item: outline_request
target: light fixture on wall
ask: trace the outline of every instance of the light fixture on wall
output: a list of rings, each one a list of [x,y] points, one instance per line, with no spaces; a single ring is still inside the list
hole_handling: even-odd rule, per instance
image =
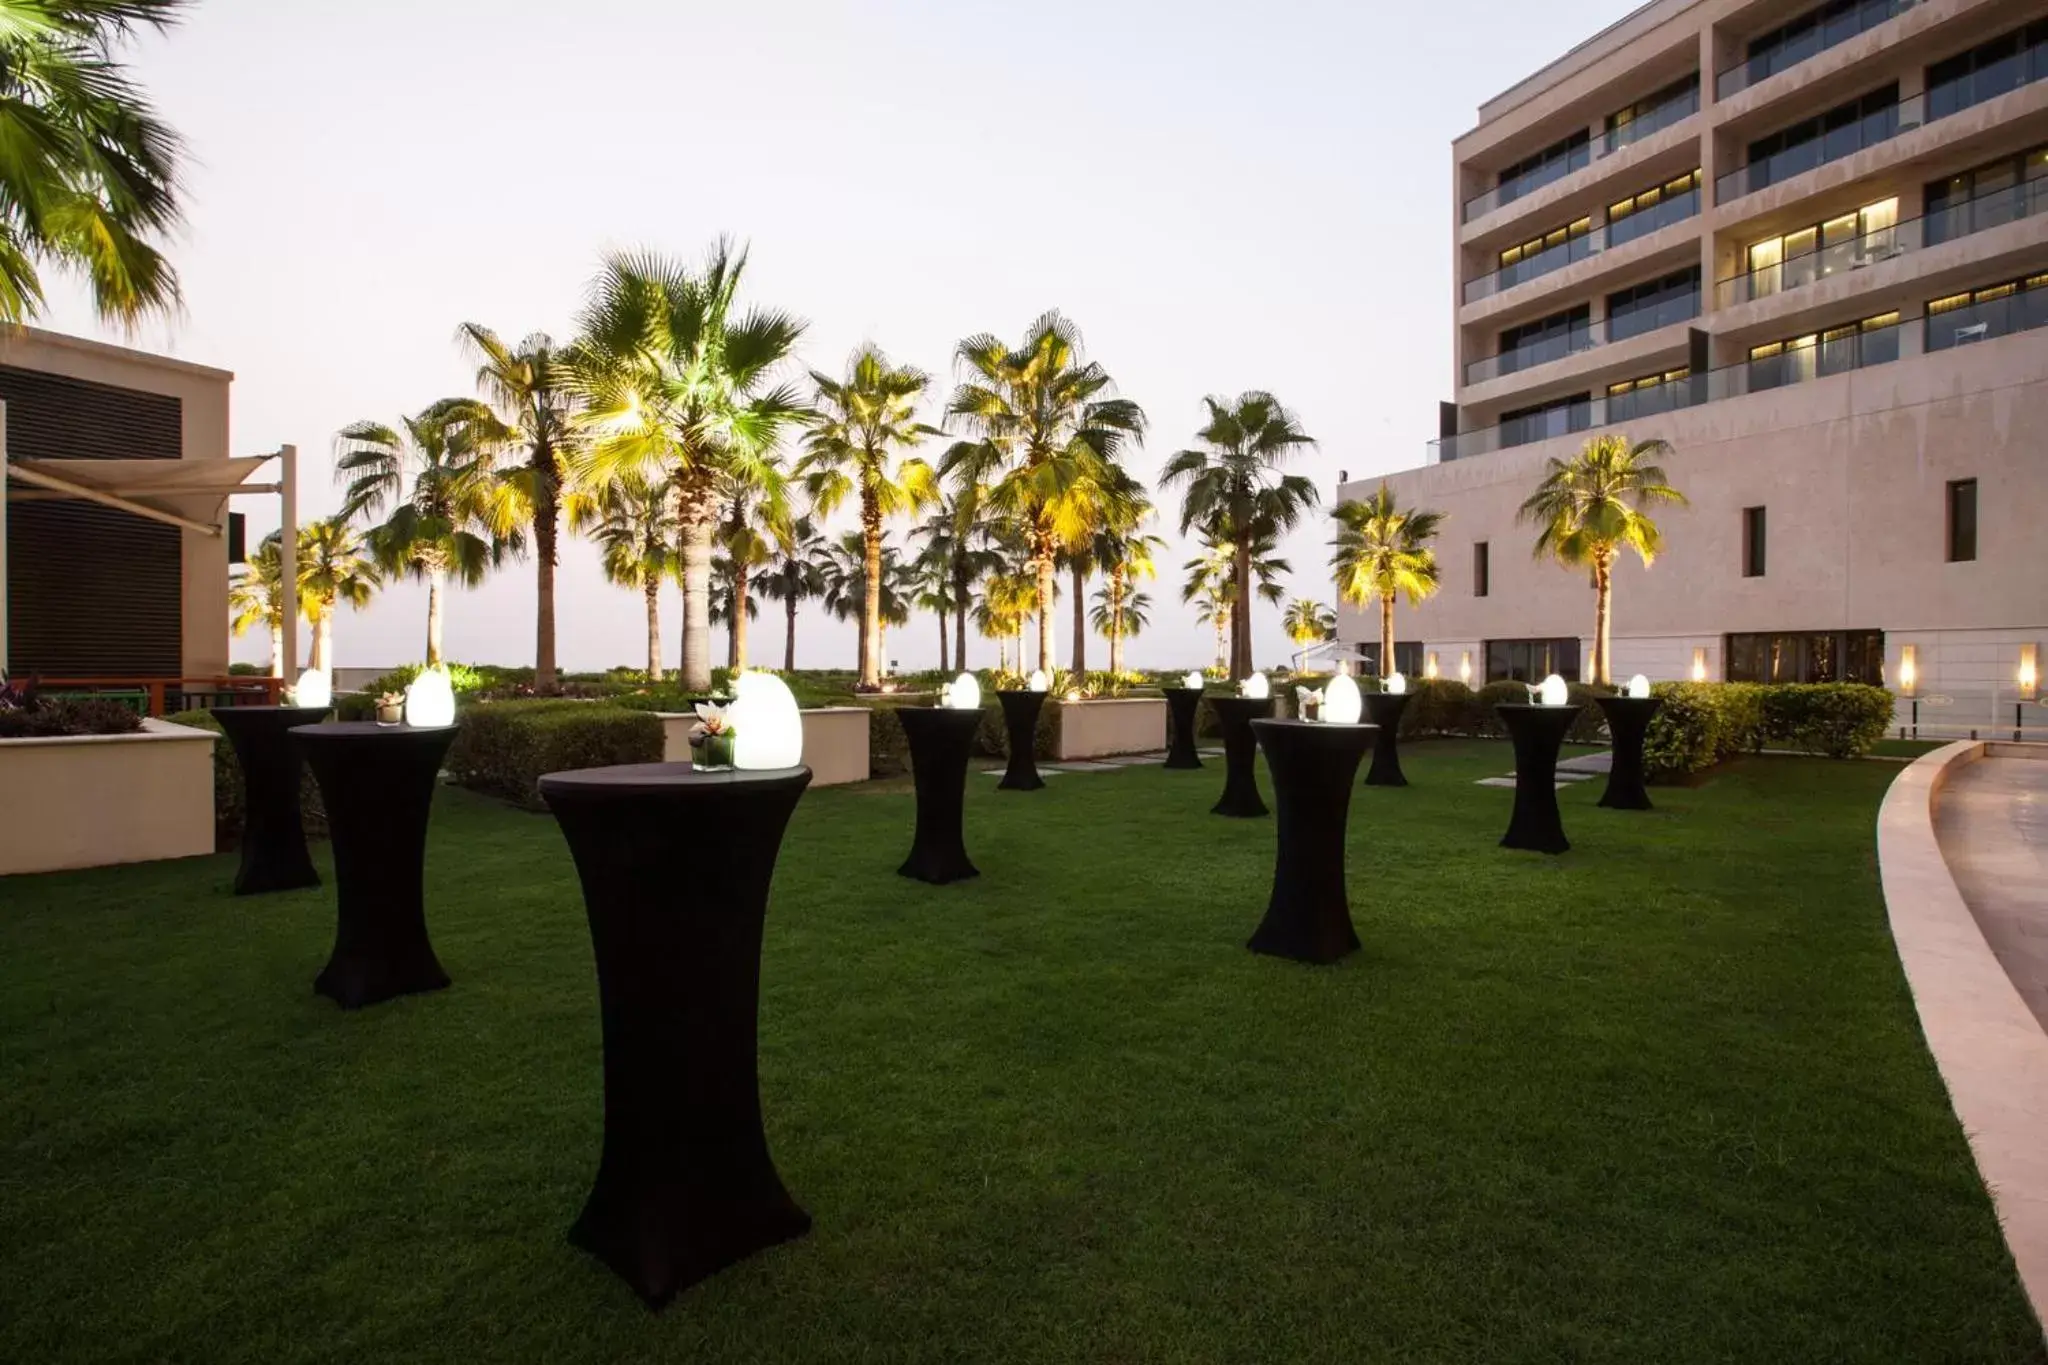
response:
[[[1901,648],[1897,677],[1900,690],[1909,696],[1915,692],[1918,680],[1917,671],[1917,647],[1912,644],[1903,644]]]
[[[1427,655],[1425,667],[1425,678],[1432,680],[1437,679],[1439,675],[1439,660],[1437,652],[1431,652]]]
[[[2039,685],[2037,645],[2032,643],[2022,643],[2019,648],[2019,661],[2016,678],[2019,696],[2015,703],[2014,741],[2019,742],[2023,737],[2023,706],[2025,701],[2037,697]]]
[[[1472,661],[1470,651],[1462,651],[1459,670],[1460,680],[1469,687],[1472,676]]]
[[[1691,674],[1692,682],[1706,682],[1707,676],[1706,651],[1704,647],[1695,647],[1693,651],[1693,658]]]

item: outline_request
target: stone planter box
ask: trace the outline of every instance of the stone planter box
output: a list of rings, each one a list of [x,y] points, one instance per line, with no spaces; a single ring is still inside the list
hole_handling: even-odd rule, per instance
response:
[[[1164,697],[1136,697],[1055,703],[1059,708],[1057,759],[1082,759],[1107,755],[1156,752],[1166,748],[1167,706]]]
[[[149,719],[138,734],[0,740],[0,811],[0,876],[207,855],[215,851],[213,732]]]
[[[804,763],[812,769],[814,787],[866,781],[869,775],[869,711],[862,707],[830,707],[803,711],[804,743]],[[664,726],[664,761],[687,762],[691,756],[688,736],[698,717],[689,713],[657,713]]]

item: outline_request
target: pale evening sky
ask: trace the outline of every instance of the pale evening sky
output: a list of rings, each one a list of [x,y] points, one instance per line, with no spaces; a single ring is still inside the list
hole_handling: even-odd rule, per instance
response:
[[[1630,10],[1628,0],[1561,0],[1555,4],[1214,3],[1210,0],[1040,0],[1036,3],[643,0],[202,0],[184,25],[133,50],[134,71],[190,145],[189,228],[174,250],[188,299],[185,317],[127,338],[97,329],[74,293],[59,289],[46,324],[234,370],[233,454],[299,445],[304,518],[333,511],[332,434],[352,419],[396,417],[471,386],[452,334],[461,320],[564,337],[601,250],[644,245],[695,260],[721,231],[751,243],[750,297],[808,318],[803,364],[833,372],[864,338],[935,374],[932,421],[950,384],[953,343],[980,330],[1015,339],[1043,309],[1059,307],[1154,427],[1132,466],[1148,475],[1200,425],[1202,395],[1267,387],[1293,408],[1321,445],[1298,463],[1330,497],[1335,478],[1416,465],[1451,384],[1450,146],[1484,100]],[[604,583],[588,544],[564,542],[560,658],[575,670],[643,661],[639,595]],[[529,562],[449,601],[447,653],[457,660],[531,663],[533,574]],[[406,584],[336,624],[337,663],[388,666],[421,654],[425,590]],[[1133,665],[1180,668],[1209,661],[1210,637],[1178,599],[1182,545],[1169,498],[1159,528],[1173,543]],[[1323,517],[1289,538],[1290,594],[1332,601]],[[800,621],[799,666],[852,665],[855,631],[809,603]],[[907,669],[936,663],[935,619],[923,613],[889,636],[888,655]],[[1269,667],[1290,651],[1275,608],[1259,609],[1255,657]],[[753,657],[780,664],[780,604],[765,602]],[[670,589],[663,651],[674,665],[681,604]],[[276,519],[250,499],[252,540]],[[994,664],[995,644],[974,640],[969,662]],[[235,657],[257,662],[267,646],[252,636]]]

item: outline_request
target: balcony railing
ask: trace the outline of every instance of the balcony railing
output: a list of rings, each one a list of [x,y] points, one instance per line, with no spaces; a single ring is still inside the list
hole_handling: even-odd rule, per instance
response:
[[[1610,221],[1606,227],[1608,249],[1616,248],[1670,225],[1696,216],[1700,210],[1700,189],[1696,186],[1681,194],[1668,196],[1653,205],[1635,210],[1620,219]]]
[[[1828,18],[1770,50],[1724,70],[1716,76],[1716,99],[1727,99],[1738,92],[1824,52],[1914,7],[1918,0],[1867,0],[1862,4]]]
[[[1464,285],[1464,301],[1469,304],[1598,254],[1605,248],[1606,229],[1597,227],[1581,235],[1523,257],[1512,264],[1469,281]]]
[[[1929,87],[1926,96],[1928,121],[1942,118],[2048,77],[2048,43],[2036,43],[1994,63],[1979,68],[1955,80]]]
[[[151,677],[31,677],[40,695],[92,695],[123,702],[142,714],[155,717],[186,710],[239,705],[277,705],[283,694],[284,680],[255,674],[181,678]]]
[[[1597,138],[1573,147],[1563,154],[1506,181],[1464,203],[1462,218],[1468,223],[1590,165],[1698,112],[1699,92],[1696,86]]]
[[[1927,315],[1925,319],[1924,349],[1930,353],[2048,326],[2048,285],[2022,289],[2003,297]]]
[[[1763,267],[1717,281],[1716,305],[1723,308],[1803,287],[1816,281],[1870,266],[1894,257],[2048,212],[2048,179],[2039,179],[1965,200],[1920,218],[1903,220],[1849,240],[1816,247]]]
[[[1475,384],[1564,358],[1603,344],[1606,339],[1605,326],[1598,322],[1590,322],[1467,364],[1465,374],[1466,384]]]

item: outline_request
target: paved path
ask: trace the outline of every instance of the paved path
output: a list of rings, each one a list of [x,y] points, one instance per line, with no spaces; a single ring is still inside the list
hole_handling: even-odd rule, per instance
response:
[[[1941,792],[1936,809],[1935,832],[1952,876],[1997,958],[2044,1029],[2048,1029],[2048,760],[1992,756],[1960,768]]]

